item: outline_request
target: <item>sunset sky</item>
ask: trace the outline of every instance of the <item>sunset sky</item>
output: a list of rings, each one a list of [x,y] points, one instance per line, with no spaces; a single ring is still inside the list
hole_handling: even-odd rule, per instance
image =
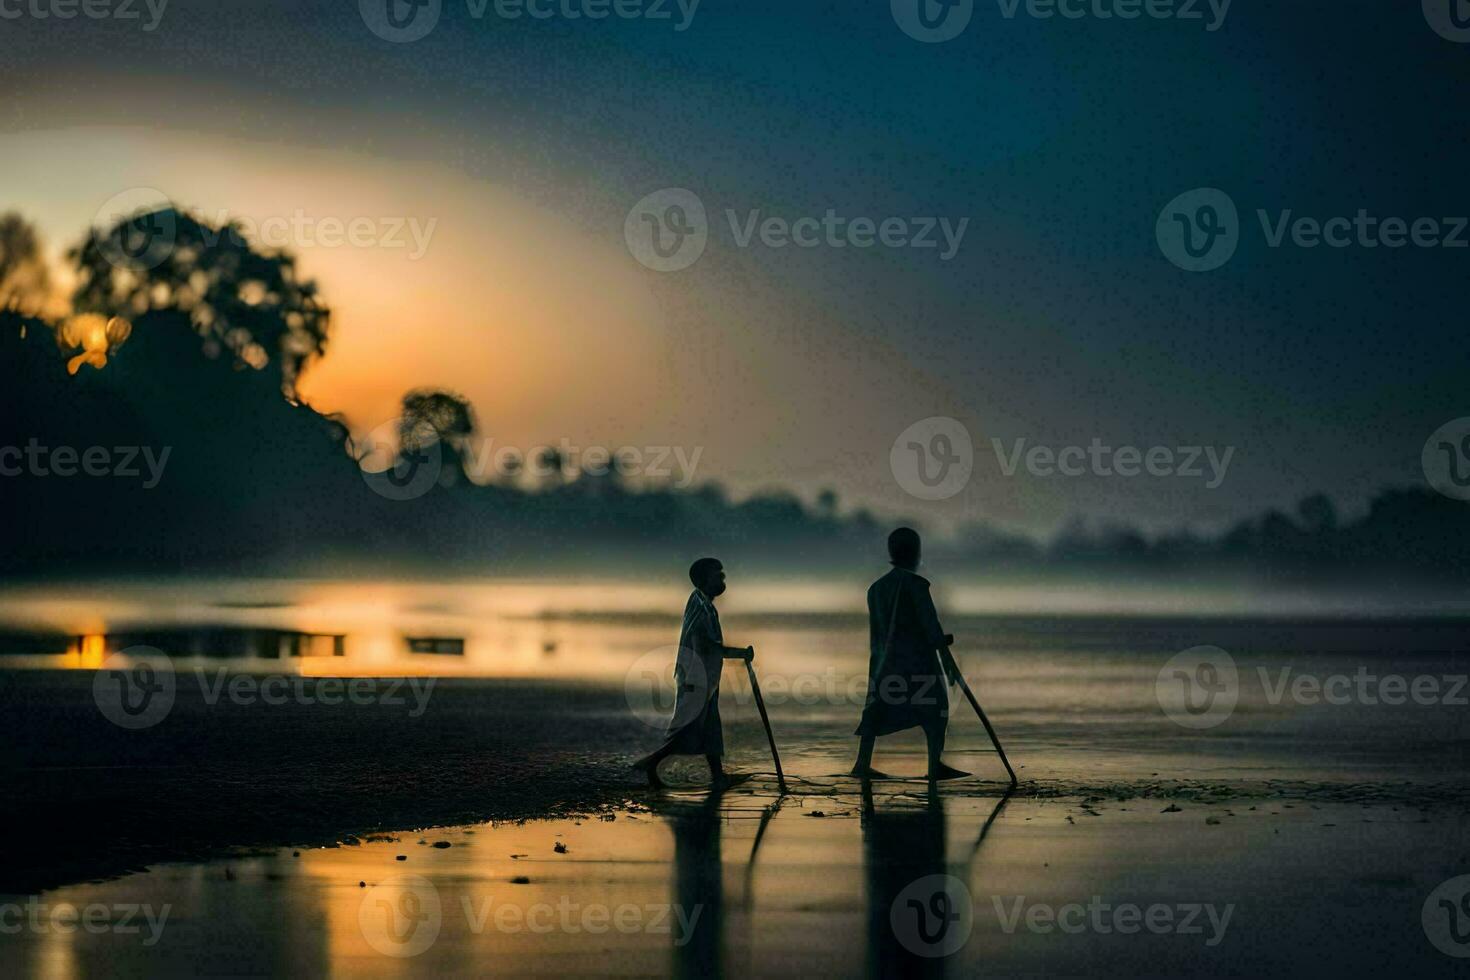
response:
[[[354,2],[171,2],[152,32],[136,21],[0,19],[0,202],[37,222],[58,257],[111,197],[150,187],[208,217],[392,218],[432,232],[424,250],[291,243],[336,314],[329,355],[306,376],[305,397],[364,431],[390,419],[405,389],[437,385],[467,394],[496,445],[701,446],[699,475],[736,487],[836,488],[845,500],[943,525],[980,518],[1042,531],[1079,512],[1145,524],[1212,526],[1322,489],[1353,508],[1383,485],[1419,483],[1423,440],[1468,409],[1462,298],[1470,249],[1270,247],[1255,215],[1443,217],[1470,214],[1470,200],[1447,160],[1466,160],[1470,49],[1431,32],[1417,3],[1237,3],[1217,32],[1195,22],[1007,19],[995,3],[977,3],[967,32],[944,44],[920,44],[897,28],[887,0],[703,0],[683,31],[673,19],[506,19],[447,0],[437,29],[418,42],[393,44],[372,34]],[[1228,479],[1213,491],[1194,479],[1004,476],[990,442],[1085,446],[1095,436],[1112,445],[1235,447]],[[739,216],[969,219],[958,253],[947,262],[933,249],[739,246],[725,211]],[[907,495],[889,471],[889,445],[908,425],[933,414],[963,420],[976,444],[975,478],[956,498],[928,503]],[[1221,187],[1241,210],[1242,244],[1216,272],[1186,273],[1162,257],[1153,230],[1165,202],[1194,187]],[[635,201],[670,186],[694,190],[710,214],[709,248],[692,268],[662,274],[639,265],[623,242],[624,221]]]

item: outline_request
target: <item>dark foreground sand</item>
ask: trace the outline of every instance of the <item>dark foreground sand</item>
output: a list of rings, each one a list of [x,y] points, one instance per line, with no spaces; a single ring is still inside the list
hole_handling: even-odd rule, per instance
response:
[[[7,973],[17,976],[907,976],[1436,976],[1463,973],[1465,963],[1434,945],[1449,936],[1433,898],[1467,839],[1464,815],[1345,803],[1171,803],[998,796],[956,784],[931,795],[922,783],[878,783],[868,799],[852,782],[802,778],[785,798],[765,779],[718,798],[683,790],[598,815],[396,832],[321,848],[241,850],[203,862],[162,863],[141,874],[47,891],[28,906],[15,901],[7,917],[31,916],[31,925],[5,938]],[[94,916],[95,929],[64,928],[73,911]]]
[[[620,802],[638,785],[621,761],[650,746],[650,731],[631,717],[619,691],[585,685],[493,680],[437,680],[423,713],[413,718],[414,697],[402,679],[375,683],[380,696],[396,684],[404,704],[238,704],[224,697],[209,705],[199,686],[180,682],[167,719],[145,730],[124,731],[102,716],[92,699],[92,671],[20,670],[0,674],[0,767],[7,791],[0,795],[0,831],[27,844],[0,863],[0,892],[16,893],[136,869],[156,860],[204,855],[221,846],[320,843],[381,830],[584,811]],[[320,680],[301,679],[309,695],[319,694]]]
[[[621,689],[587,682],[438,678],[420,711],[404,679],[372,681],[372,703],[326,705],[291,697],[278,704],[205,698],[198,684],[180,682],[168,716],[142,731],[122,730],[97,710],[90,671],[22,670],[0,672],[0,831],[25,844],[0,861],[0,893],[14,894],[141,869],[156,861],[207,857],[226,848],[326,844],[385,831],[598,812],[657,800],[627,764],[658,741],[658,732],[635,718]],[[1152,751],[1089,748],[1085,726],[1063,739],[1025,738],[1024,719],[1012,720],[999,718],[1024,781],[1017,798],[1249,805],[1289,798],[1314,804],[1382,805],[1415,812],[1465,812],[1470,796],[1463,770],[1416,772],[1414,780],[1334,774],[1315,780],[1272,764],[1252,764],[1253,752],[1221,764],[1178,735],[1149,740]],[[803,792],[803,778],[820,788],[849,767],[853,744],[846,716],[773,704],[776,728],[794,792]],[[998,793],[1003,774],[974,718],[958,715],[951,726],[949,758],[977,775],[945,791],[981,795]],[[749,772],[771,771],[766,739],[751,706],[732,685],[725,720],[731,763]],[[878,762],[898,774],[922,773],[919,739],[899,736],[885,742]],[[324,692],[320,679],[298,679],[311,701]],[[688,779],[698,782],[703,766],[692,766]],[[1410,745],[1392,749],[1410,759]]]

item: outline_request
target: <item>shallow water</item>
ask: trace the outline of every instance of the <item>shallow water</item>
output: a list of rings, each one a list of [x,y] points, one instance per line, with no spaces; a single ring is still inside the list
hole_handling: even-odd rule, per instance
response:
[[[1423,920],[1427,898],[1453,871],[1465,840],[1465,818],[1390,807],[1298,802],[1190,804],[1166,813],[1158,803],[977,795],[954,784],[931,796],[922,783],[878,783],[866,799],[854,781],[811,781],[783,799],[763,780],[713,799],[698,791],[671,791],[654,803],[596,817],[398,833],[328,848],[271,850],[202,863],[165,865],[115,881],[50,890],[26,927],[4,939],[8,974],[35,977],[283,974],[321,976],[620,975],[860,975],[881,961],[889,975],[990,975],[1367,974],[1388,969],[1443,972],[1457,963],[1433,946]],[[66,905],[93,916],[94,929],[71,927]]]
[[[1010,601],[1061,604],[1064,591],[972,586],[938,591],[942,614],[970,683],[1026,773],[1078,785],[1114,781],[1137,784],[1155,777],[1234,781],[1277,779],[1341,783],[1466,783],[1470,696],[1464,652],[1470,621],[1451,619],[1081,614],[1099,590],[1073,592],[1069,615],[986,613]],[[529,678],[590,683],[622,691],[625,708],[657,738],[672,705],[671,667],[684,588],[677,585],[559,582],[485,583],[229,581],[31,586],[0,591],[0,630],[52,631],[56,653],[0,656],[0,667],[129,668],[130,640],[162,636],[181,684],[218,685],[220,674]],[[721,600],[728,642],[756,646],[758,675],[774,726],[806,746],[845,754],[866,693],[867,633],[860,590],[800,583],[754,583]],[[1234,707],[1202,728],[1165,711],[1176,654],[1203,645],[1218,647],[1236,668]],[[274,632],[284,630],[342,637],[341,656],[221,656],[231,651],[278,653]],[[753,699],[743,669],[727,663],[723,684],[726,722],[754,718]],[[952,749],[983,751],[989,744],[959,692],[952,691]],[[462,638],[463,655],[412,653],[410,637]],[[330,655],[330,642],[305,647]]]

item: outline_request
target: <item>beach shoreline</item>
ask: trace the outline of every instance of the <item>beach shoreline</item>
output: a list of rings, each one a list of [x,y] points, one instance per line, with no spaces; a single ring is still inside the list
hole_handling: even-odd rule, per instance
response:
[[[28,846],[0,866],[0,893],[23,894],[135,872],[161,862],[203,860],[250,848],[328,846],[406,829],[600,814],[659,800],[628,764],[656,741],[658,732],[630,712],[622,690],[591,682],[441,678],[426,711],[411,719],[412,702],[355,704],[207,702],[196,690],[181,684],[166,722],[141,731],[120,730],[91,702],[93,671],[22,670],[0,673],[5,780],[12,790],[0,804],[0,825]],[[1089,806],[1144,801],[1183,806],[1250,806],[1282,800],[1299,804],[1395,806],[1425,814],[1462,811],[1470,800],[1470,782],[1453,779],[1373,779],[1344,775],[1315,778],[1237,766],[1167,769],[1168,756],[1135,758],[1144,768],[1127,771],[1133,756],[1092,752],[1080,761],[1023,736],[1009,746],[1024,781],[1015,798]],[[853,746],[846,726],[777,709],[776,720],[793,798],[820,796],[838,782]],[[1004,775],[976,726],[961,718],[952,724],[951,757],[977,775],[944,787],[946,795],[992,796],[1004,790]],[[755,773],[771,772],[763,733],[752,712],[736,706],[726,720],[732,767]],[[918,742],[897,737],[886,751],[886,769],[918,776],[923,768]],[[678,763],[672,777],[696,788],[704,777],[702,762]],[[882,785],[922,791],[922,779]],[[1002,731],[1026,730],[999,714]],[[301,678],[314,692],[331,679]]]

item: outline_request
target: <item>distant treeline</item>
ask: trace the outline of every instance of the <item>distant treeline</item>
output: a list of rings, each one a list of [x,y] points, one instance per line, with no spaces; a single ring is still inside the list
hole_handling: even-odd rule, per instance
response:
[[[374,490],[359,464],[375,450],[355,442],[344,423],[301,402],[294,394],[296,376],[329,348],[330,311],[285,253],[266,254],[176,211],[137,216],[109,230],[93,231],[71,254],[78,280],[69,315],[49,314],[34,299],[47,283],[34,233],[14,216],[0,217],[0,502],[6,516],[0,575],[11,577],[93,574],[308,573],[380,575],[392,569],[445,573],[511,573],[571,568],[599,571],[664,566],[706,551],[788,567],[849,567],[872,559],[888,529],[905,518],[843,510],[835,493],[825,491],[813,505],[783,490],[734,501],[714,482],[683,488],[625,480],[615,469],[569,473],[559,458],[540,460],[544,478],[498,471],[488,484],[465,475],[478,424],[469,405],[453,393],[423,388],[405,394],[396,457],[389,457],[401,484],[420,477],[413,460],[428,453],[439,463],[431,489],[407,500]],[[1059,569],[1122,565],[1168,571],[1224,566],[1271,572],[1405,571],[1443,580],[1470,572],[1470,507],[1424,488],[1384,490],[1363,517],[1342,523],[1327,496],[1309,496],[1290,513],[1272,511],[1212,537],[1186,533],[1149,537],[1128,528],[1094,529],[1079,519],[1046,542],[981,524],[930,543],[930,556],[975,569]],[[158,247],[159,228],[168,231],[167,249]]]

